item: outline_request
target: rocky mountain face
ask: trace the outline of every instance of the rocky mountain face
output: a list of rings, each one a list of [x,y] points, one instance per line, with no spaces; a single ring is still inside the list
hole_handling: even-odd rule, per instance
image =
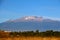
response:
[[[60,21],[50,20],[52,19],[46,19],[42,17],[32,16],[26,16],[15,20],[5,21],[7,22],[0,23],[0,28],[1,30],[14,31],[23,31],[36,30],[42,31],[49,30],[56,30],[60,31]]]

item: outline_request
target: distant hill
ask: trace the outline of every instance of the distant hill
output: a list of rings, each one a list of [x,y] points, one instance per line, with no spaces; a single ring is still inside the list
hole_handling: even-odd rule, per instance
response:
[[[1,30],[14,31],[26,31],[29,30],[27,31],[31,30],[29,31],[34,30],[44,31],[47,30],[55,30],[60,31],[60,21],[56,21],[51,19],[46,19],[42,17],[32,16],[26,16],[15,20],[11,20],[1,23],[0,24],[0,28]]]

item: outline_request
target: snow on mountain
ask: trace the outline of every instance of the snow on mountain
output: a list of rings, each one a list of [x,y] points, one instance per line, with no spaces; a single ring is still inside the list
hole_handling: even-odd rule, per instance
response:
[[[29,21],[40,21],[44,20],[43,17],[31,16],[24,16],[26,17],[21,17],[21,18],[14,20],[10,20],[13,22],[18,22]]]

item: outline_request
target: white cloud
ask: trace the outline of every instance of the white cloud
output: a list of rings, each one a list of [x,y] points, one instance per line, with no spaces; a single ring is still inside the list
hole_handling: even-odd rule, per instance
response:
[[[54,20],[60,21],[60,18],[52,17],[42,16],[45,18],[51,19]]]

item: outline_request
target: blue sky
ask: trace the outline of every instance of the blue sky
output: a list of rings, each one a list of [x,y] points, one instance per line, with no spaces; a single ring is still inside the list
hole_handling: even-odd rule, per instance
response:
[[[0,0],[0,22],[3,22],[10,19],[14,19],[19,18],[25,16],[42,16],[54,18],[60,18],[60,0],[4,0],[1,2]]]

